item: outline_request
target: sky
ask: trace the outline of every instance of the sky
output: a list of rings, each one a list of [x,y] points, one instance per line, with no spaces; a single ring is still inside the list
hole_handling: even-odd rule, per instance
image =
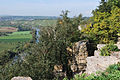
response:
[[[77,16],[81,13],[84,16],[88,17],[92,16],[91,12],[99,5],[100,1],[101,0],[0,0],[0,15],[5,15],[20,16],[58,16],[60,15],[62,10],[68,10],[70,11],[69,16]]]

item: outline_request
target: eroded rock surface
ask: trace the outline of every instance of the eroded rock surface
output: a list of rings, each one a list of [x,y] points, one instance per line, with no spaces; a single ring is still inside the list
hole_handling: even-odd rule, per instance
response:
[[[119,59],[114,56],[93,56],[91,57],[87,57],[87,65],[86,72],[84,72],[88,74],[95,73],[98,71],[102,71],[106,70],[106,67],[107,69],[110,65],[114,64],[118,64],[116,63],[120,62],[120,59]]]
[[[71,68],[72,72],[76,74],[76,73],[80,73],[85,71],[87,62],[86,58],[88,57],[87,44],[89,42],[84,41],[80,41],[76,43],[75,42],[75,46],[74,44],[72,51],[73,49],[72,54],[71,58],[72,56],[72,58],[70,66],[71,64]]]

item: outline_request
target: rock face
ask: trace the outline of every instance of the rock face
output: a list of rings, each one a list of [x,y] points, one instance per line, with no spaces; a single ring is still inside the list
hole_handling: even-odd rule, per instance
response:
[[[86,58],[88,57],[87,46],[87,42],[85,41],[80,41],[76,43],[75,44],[73,47],[72,52],[72,54],[71,58],[72,56],[71,62],[70,66],[71,65],[70,67],[72,71],[74,74],[79,73],[81,73],[85,71],[87,62]]]
[[[102,49],[102,47],[103,47],[107,44],[98,44],[97,47],[99,49],[94,51],[94,56],[88,57],[87,58],[87,65],[86,72],[84,72],[88,74],[95,73],[98,71],[102,71],[106,70],[106,67],[107,69],[110,65],[115,64],[119,62],[120,62],[120,51],[116,52],[111,52],[111,55],[109,56],[102,56],[101,57],[100,52],[101,54],[100,49]],[[117,45],[120,50],[120,44],[114,44]]]
[[[110,65],[114,64],[118,64],[116,63],[120,62],[120,59],[117,58],[113,56],[97,56],[99,57],[95,56],[91,56],[93,57],[88,57],[87,60],[87,65],[86,72],[84,72],[88,74],[95,73],[98,71],[102,71],[106,70],[106,67],[107,69]]]
[[[78,41],[80,42],[76,42],[73,46],[72,48],[68,47],[67,50],[69,54],[68,66],[71,70],[73,74],[74,75],[78,73],[81,73],[85,71],[87,62],[86,58],[88,57],[87,47],[87,43],[89,42],[85,41]],[[58,74],[60,76],[60,80],[62,80],[62,78],[66,77],[67,74],[68,73],[63,71],[63,66],[61,65],[55,65],[54,68],[54,73],[57,77]]]
[[[33,80],[29,77],[14,77],[10,80]]]
[[[120,59],[120,51],[116,51],[118,52],[113,52],[112,51],[111,56],[115,56],[116,58]]]

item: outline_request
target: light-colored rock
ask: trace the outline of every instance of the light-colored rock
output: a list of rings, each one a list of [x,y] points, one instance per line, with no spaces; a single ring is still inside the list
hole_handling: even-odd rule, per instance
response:
[[[33,80],[29,77],[14,77],[10,80]]]
[[[94,52],[94,56],[101,56],[100,53],[101,53],[100,50],[95,50]]]
[[[76,73],[80,73],[84,71],[86,67],[86,62],[87,64],[86,58],[88,57],[87,46],[87,41],[80,41],[76,43],[75,43],[71,51],[73,52],[71,58],[72,56],[72,60],[70,65],[72,72],[76,74]],[[68,50],[70,50],[69,48]]]
[[[114,45],[118,46],[118,49],[120,49],[120,43],[119,45],[118,43]]]
[[[55,65],[54,68],[54,72],[62,72],[63,70],[63,66],[61,65]]]
[[[113,56],[91,56],[93,57],[88,57],[87,60],[87,65],[86,72],[84,72],[88,74],[95,73],[98,71],[102,71],[106,70],[106,67],[107,69],[110,65],[114,64],[118,64],[116,63],[120,62],[120,59],[117,58]]]
[[[98,50],[102,49],[106,44],[98,44],[97,46]]]
[[[111,52],[111,56],[115,56],[115,57],[120,59],[120,51],[116,51],[118,52]]]

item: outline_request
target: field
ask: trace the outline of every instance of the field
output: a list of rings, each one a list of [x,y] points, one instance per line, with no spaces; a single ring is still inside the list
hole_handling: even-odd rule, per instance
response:
[[[9,36],[1,36],[0,38],[0,42],[5,42],[10,43],[8,42],[12,43],[17,42],[22,42],[27,41],[31,39],[32,39],[32,34],[31,36],[30,31],[23,31],[19,32],[12,32],[14,33],[7,35]]]
[[[14,32],[11,34],[6,35],[8,36],[0,36],[0,52],[3,50],[5,50],[16,47],[20,41],[20,43],[22,43],[30,41],[32,38],[32,34],[30,34],[30,31],[22,31],[18,32],[19,27],[18,29],[19,25],[20,27],[23,26],[28,28],[29,26],[29,28],[32,27],[48,26],[55,26],[57,21],[58,20],[39,20],[35,19],[37,20],[12,20],[8,21],[10,20],[6,21],[1,21],[0,24],[0,32]]]
[[[32,27],[45,26],[52,26],[56,25],[57,20],[18,20],[20,21],[15,20],[13,21],[8,21],[0,22],[0,27],[17,27],[19,25],[30,27],[32,26]]]
[[[0,27],[0,32],[15,32],[19,29],[13,27]]]
[[[26,42],[31,40],[32,38],[32,34],[30,34],[30,31],[23,31],[19,32],[12,32],[14,33],[7,35],[9,36],[1,36],[0,39],[0,51],[8,49],[13,48],[17,46],[18,42]]]

